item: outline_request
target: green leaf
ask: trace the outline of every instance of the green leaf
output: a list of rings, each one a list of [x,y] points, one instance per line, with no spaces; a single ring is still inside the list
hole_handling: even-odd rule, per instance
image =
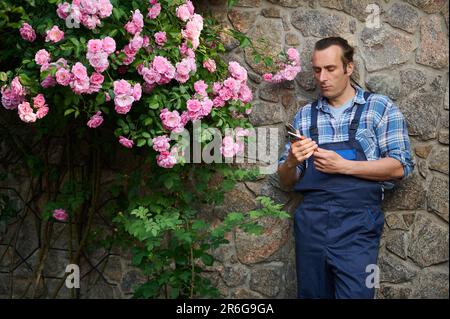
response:
[[[213,256],[210,255],[205,253],[203,254],[202,254],[200,258],[201,258],[202,262],[207,266],[209,266],[213,265],[214,260]]]
[[[145,145],[147,141],[146,139],[138,139],[137,144],[138,147],[141,147]]]
[[[66,111],[65,109],[64,116],[66,116],[76,111],[74,110],[76,109],[67,109]]]
[[[173,186],[173,184],[174,184],[172,179],[170,178],[168,178],[164,180],[164,186],[168,189],[170,190]]]
[[[7,81],[7,74],[4,72],[0,72],[0,81],[5,82]]]

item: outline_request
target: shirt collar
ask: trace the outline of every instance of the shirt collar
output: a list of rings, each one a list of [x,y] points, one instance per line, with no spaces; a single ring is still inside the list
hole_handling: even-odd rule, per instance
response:
[[[357,85],[351,84],[354,89],[355,87],[356,93],[353,99],[353,103],[362,105],[366,103],[366,101],[364,97],[364,90],[360,87]],[[329,107],[328,102],[325,97],[323,97],[320,93],[319,96],[317,105],[317,109],[321,110],[325,112],[329,112]]]

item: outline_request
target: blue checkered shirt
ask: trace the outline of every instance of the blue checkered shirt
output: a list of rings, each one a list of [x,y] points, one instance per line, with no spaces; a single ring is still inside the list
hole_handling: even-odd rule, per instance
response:
[[[397,159],[403,165],[404,171],[404,178],[410,174],[414,168],[414,163],[411,156],[410,145],[406,122],[402,114],[398,108],[388,97],[378,94],[372,94],[361,116],[359,127],[356,134],[356,139],[360,144],[368,160],[376,160],[385,157],[389,157]],[[353,118],[356,111],[356,105],[366,103],[364,96],[364,91],[359,87],[355,86],[356,94],[353,100],[353,105],[346,110],[339,119],[335,119],[331,114],[329,105],[324,97],[319,96],[317,107],[319,111],[317,124],[319,135],[319,144],[347,141],[350,123]],[[294,118],[292,125],[299,130],[303,136],[310,137],[309,130],[311,123],[311,102],[299,110]],[[283,163],[286,159],[290,148],[291,143],[288,141],[285,146],[285,149],[279,160],[279,164]],[[392,181],[387,181],[382,183],[385,188],[392,188],[394,185]],[[307,165],[307,160],[303,164],[298,166],[299,172],[302,173]]]

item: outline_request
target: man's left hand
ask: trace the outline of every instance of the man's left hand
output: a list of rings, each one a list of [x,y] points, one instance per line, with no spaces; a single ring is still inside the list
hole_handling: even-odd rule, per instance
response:
[[[348,161],[342,157],[334,151],[319,148],[313,153],[314,159],[314,164],[317,170],[324,173],[333,174],[345,174],[345,168]]]

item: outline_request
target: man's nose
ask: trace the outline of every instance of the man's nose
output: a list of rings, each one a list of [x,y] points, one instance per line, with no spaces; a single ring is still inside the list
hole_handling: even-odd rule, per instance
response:
[[[327,80],[327,76],[325,71],[322,70],[320,73],[319,77],[319,81],[322,82],[326,81]]]

